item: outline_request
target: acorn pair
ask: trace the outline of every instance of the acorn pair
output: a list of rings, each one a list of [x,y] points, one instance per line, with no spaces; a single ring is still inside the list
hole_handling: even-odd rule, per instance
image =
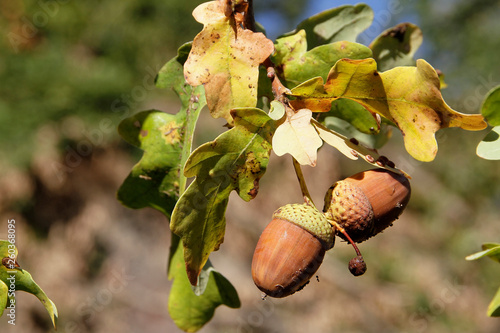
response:
[[[408,179],[403,175],[384,169],[376,169],[361,172],[336,183],[330,187],[325,196],[325,205],[322,213],[315,208],[306,204],[288,204],[275,211],[272,220],[262,233],[255,249],[252,264],[252,276],[257,287],[266,294],[272,297],[286,297],[303,288],[318,269],[322,262],[326,251],[334,247],[336,234],[347,240],[359,243],[379,233],[392,224],[403,211],[409,201],[411,189]],[[351,272],[355,275],[362,275],[366,269],[361,255],[353,242],[358,255],[349,264]]]

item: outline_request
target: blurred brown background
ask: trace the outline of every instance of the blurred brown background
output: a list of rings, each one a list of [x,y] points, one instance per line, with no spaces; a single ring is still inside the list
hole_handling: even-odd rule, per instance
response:
[[[154,108],[175,114],[179,106],[172,92],[152,88],[154,75],[183,42],[190,41],[201,28],[189,14],[202,1],[130,0],[124,1],[0,0],[0,175],[0,239],[7,239],[7,220],[15,218],[19,260],[59,308],[59,332],[179,332],[166,312],[170,282],[166,277],[169,242],[168,220],[152,209],[134,211],[121,206],[115,199],[116,190],[142,153],[123,142],[116,133],[118,122],[136,112]],[[475,157],[475,147],[485,134],[450,129],[438,132],[440,150],[434,163],[419,163],[402,150],[402,137],[395,133],[390,143],[380,151],[413,176],[410,206],[392,228],[360,245],[369,269],[364,276],[353,278],[346,265],[355,252],[339,239],[318,272],[319,282],[313,280],[303,291],[283,300],[262,299],[250,276],[250,263],[256,241],[275,209],[286,203],[301,202],[300,192],[289,157],[272,158],[257,199],[247,204],[233,194],[229,203],[225,242],[212,257],[213,264],[235,285],[242,302],[241,309],[218,308],[212,321],[199,332],[500,332],[500,320],[486,317],[486,307],[500,285],[500,266],[488,259],[467,263],[463,257],[479,250],[482,242],[500,242],[500,164]],[[392,1],[368,1],[375,11],[374,25],[360,36],[360,42],[367,44],[383,30],[399,22],[410,21],[422,27],[425,42],[418,54],[445,73],[448,87],[443,93],[448,104],[461,112],[476,113],[487,90],[500,83],[500,65],[496,59],[500,49],[499,26],[500,2],[488,0]],[[317,11],[355,1],[267,1],[255,1],[257,19],[265,26],[271,39],[292,29],[296,23]],[[328,187],[335,181],[365,169],[367,164],[347,161],[330,147],[323,147],[317,168],[303,168],[313,197],[319,206]],[[49,318],[41,303],[32,295],[17,292],[16,327],[8,325],[5,315],[0,318],[1,332],[53,332]],[[204,114],[196,135],[197,144],[214,139],[224,124]]]

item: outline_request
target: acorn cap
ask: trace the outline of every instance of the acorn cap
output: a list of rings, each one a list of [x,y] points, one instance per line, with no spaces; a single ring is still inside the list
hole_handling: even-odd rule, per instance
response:
[[[304,204],[288,204],[281,207],[273,213],[273,219],[278,219],[285,220],[296,225],[297,225],[306,230],[320,240],[326,250],[330,249],[334,246],[335,231],[324,215],[314,207]]]
[[[374,169],[361,172],[335,183],[327,192],[325,198],[324,214],[330,220],[334,221],[344,228],[354,242],[361,242],[381,232],[393,223],[403,211],[410,199],[411,189],[408,179],[403,175],[384,169]],[[340,237],[344,238],[340,233]]]
[[[359,186],[354,186],[346,180],[342,180],[335,183],[327,192],[325,198],[325,216],[330,219],[336,222],[344,228],[349,230],[349,235],[354,239],[359,239],[361,235],[369,234],[373,233],[374,225],[373,219],[374,215],[372,207],[368,198]]]

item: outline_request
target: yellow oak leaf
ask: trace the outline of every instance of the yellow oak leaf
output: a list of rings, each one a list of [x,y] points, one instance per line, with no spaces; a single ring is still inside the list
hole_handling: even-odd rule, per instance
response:
[[[377,113],[386,118],[398,126],[404,137],[405,148],[411,156],[420,161],[432,161],[435,157],[438,147],[434,134],[441,128],[454,127],[459,127],[466,130],[483,130],[487,125],[482,115],[476,114],[472,115],[460,113],[449,107],[443,99],[440,90],[440,80],[434,68],[425,61],[421,59],[417,61],[417,66],[397,67],[382,73],[378,73],[376,61],[372,59],[355,60],[343,59],[338,61],[329,73],[325,84],[321,78],[314,78],[292,89],[291,94],[296,99],[289,102],[295,109],[302,108],[308,108],[316,112],[328,112],[331,108],[331,103],[338,98],[346,98],[356,101],[372,113]]]
[[[300,164],[305,165],[315,166],[317,159],[317,149],[320,148],[323,142],[315,128],[311,123],[312,111],[307,109],[301,109],[286,119],[276,130],[273,137],[272,142],[273,151],[279,156],[281,156],[287,153],[291,154]]]
[[[225,16],[227,1],[212,1],[200,5],[193,11],[193,15],[196,20],[204,25],[203,29],[195,38],[188,58],[184,65],[184,76],[190,85],[195,86],[203,84],[205,88],[208,108],[214,118],[225,118],[229,124],[233,125],[233,119],[230,114],[230,110],[237,107],[255,107],[257,102],[257,93],[259,70],[259,64],[271,55],[274,49],[273,42],[266,38],[264,34],[244,29],[236,23],[233,15]]]

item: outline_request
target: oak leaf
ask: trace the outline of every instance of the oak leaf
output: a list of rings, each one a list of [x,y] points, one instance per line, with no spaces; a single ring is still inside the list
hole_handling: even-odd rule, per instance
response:
[[[291,88],[307,80],[317,76],[321,76],[325,79],[332,66],[339,60],[343,58],[356,59],[364,59],[372,56],[371,50],[367,47],[357,43],[345,41],[340,41],[324,45],[317,46],[309,50],[309,46],[306,39],[306,31],[300,30],[296,34],[279,38],[276,42],[275,46],[276,50],[271,58],[273,62],[281,71],[280,75],[282,76],[287,87]]]
[[[372,59],[355,60],[343,59],[337,62],[330,72],[325,83],[321,77],[312,79],[292,89],[291,94],[295,99],[290,102],[295,109],[308,108],[315,112],[328,112],[331,108],[331,104],[335,99],[344,98],[356,101],[372,113],[377,113],[395,124],[401,131],[404,137],[405,148],[411,156],[420,161],[430,161],[434,159],[438,149],[435,134],[440,128],[459,127],[466,130],[480,130],[485,128],[486,124],[482,115],[477,114],[471,115],[459,113],[448,106],[443,99],[440,90],[440,80],[434,68],[422,59],[418,60],[416,67],[397,67],[382,73],[378,73],[376,61]]]
[[[233,15],[225,16],[226,1],[212,1],[200,5],[193,11],[193,15],[196,20],[204,25],[203,30],[194,39],[191,51],[184,66],[184,74],[187,82],[192,86],[204,85],[209,109],[214,118],[225,118],[228,123],[232,125],[233,121],[229,111],[236,107],[255,107],[257,102],[257,94],[259,71],[259,64],[271,55],[274,49],[273,43],[263,34],[244,29],[236,23]]]
[[[225,213],[230,193],[235,190],[243,200],[249,201],[256,196],[259,188],[259,181],[266,171],[271,149],[271,136],[275,129],[275,122],[264,111],[254,108],[243,108],[231,110],[235,125],[232,129],[223,133],[213,141],[204,144],[194,150],[185,165],[184,172],[185,177],[196,177],[187,189],[179,199],[173,211],[170,226],[172,231],[181,238],[183,243],[187,274],[192,285],[197,285],[199,273],[207,261],[211,252],[217,250],[224,239],[225,227]]]
[[[315,166],[317,159],[317,151],[321,146],[323,142],[314,126],[311,123],[312,111],[307,109],[302,109],[288,117],[276,130],[272,140],[273,151],[279,156],[281,156],[287,153],[291,154],[300,164],[305,165]]]
[[[377,62],[378,66],[378,70],[383,71],[399,66],[414,66],[415,64],[414,55],[422,43],[423,37],[421,29],[416,25],[409,23],[401,23],[393,27],[382,32],[370,45],[373,52],[373,57]]]

